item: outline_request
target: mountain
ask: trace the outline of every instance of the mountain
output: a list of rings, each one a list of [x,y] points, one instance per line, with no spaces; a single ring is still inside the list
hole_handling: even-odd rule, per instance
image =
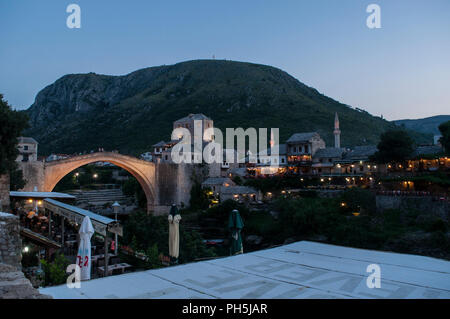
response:
[[[397,120],[393,122],[397,125],[403,127],[407,129],[423,133],[426,133],[436,135],[440,135],[440,132],[438,128],[441,123],[445,122],[450,121],[450,115],[440,115],[436,116],[420,119],[410,120],[411,119]]]
[[[334,113],[338,112],[342,131],[341,142],[343,146],[376,144],[380,134],[387,129],[395,127],[394,124],[359,109],[355,109],[334,100],[305,85],[282,70],[266,65],[220,60],[194,60],[167,66],[145,68],[123,76],[111,76],[92,73],[65,75],[39,92],[33,104],[25,112],[29,114],[31,128],[24,133],[34,137],[40,144],[40,153],[47,154],[52,152],[71,153],[99,148],[117,149],[124,153],[137,154],[150,150],[151,145],[160,140],[169,140],[173,121],[192,113],[202,113],[212,118],[216,127],[223,130],[228,127],[280,128],[280,142],[284,142],[292,133],[317,131],[331,147],[333,138]],[[424,135],[416,134],[418,139],[424,139]]]

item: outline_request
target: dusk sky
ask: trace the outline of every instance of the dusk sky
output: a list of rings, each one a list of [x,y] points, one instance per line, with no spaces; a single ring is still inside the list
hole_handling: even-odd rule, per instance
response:
[[[1,0],[0,5],[0,90],[11,105],[19,109],[29,108],[39,91],[65,74],[94,72],[100,74],[123,75],[141,68],[197,59],[223,59],[267,64],[280,68],[306,84],[315,88],[322,93],[343,103],[364,109],[374,115],[382,115],[389,120],[408,118],[418,118],[450,113],[450,0],[444,0],[393,0],[263,1],[257,0],[235,1],[196,1],[105,1],[71,0],[37,1]],[[81,29],[68,29],[66,8],[71,2],[81,6]],[[381,7],[381,29],[368,29],[366,7],[373,2]]]

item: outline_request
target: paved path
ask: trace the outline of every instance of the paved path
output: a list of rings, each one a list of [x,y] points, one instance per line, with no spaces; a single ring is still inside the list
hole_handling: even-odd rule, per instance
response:
[[[65,286],[42,288],[40,292],[58,298],[281,298],[450,298],[450,262],[428,257],[350,248],[304,241],[292,244],[236,256],[170,267],[103,278],[81,283],[81,289],[70,289]],[[381,288],[368,289],[366,281],[369,274],[366,270],[369,264],[378,264],[381,269]]]

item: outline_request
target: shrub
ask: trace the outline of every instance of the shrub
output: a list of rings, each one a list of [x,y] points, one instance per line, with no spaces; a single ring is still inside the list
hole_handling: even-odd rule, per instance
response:
[[[62,254],[57,254],[52,262],[48,262],[44,260],[41,261],[45,275],[45,285],[57,285],[65,283],[67,279],[68,275],[66,272],[67,267],[70,263],[68,259]]]

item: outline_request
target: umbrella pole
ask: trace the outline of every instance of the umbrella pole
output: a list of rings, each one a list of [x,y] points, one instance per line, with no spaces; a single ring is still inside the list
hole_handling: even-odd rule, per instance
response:
[[[104,273],[105,278],[108,274],[108,265],[109,261],[108,254],[108,241],[107,234],[105,234],[105,256],[104,261],[105,259],[104,272]]]

